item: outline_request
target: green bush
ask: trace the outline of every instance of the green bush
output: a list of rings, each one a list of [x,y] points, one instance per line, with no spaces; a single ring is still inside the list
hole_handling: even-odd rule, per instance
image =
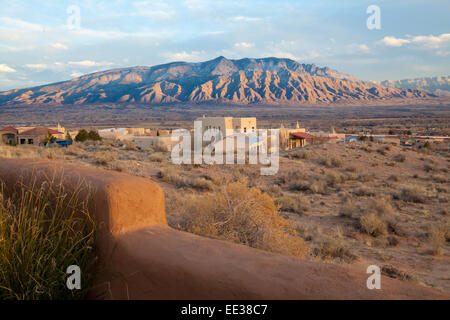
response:
[[[89,139],[89,133],[84,129],[80,129],[78,133],[75,138],[75,141],[79,142],[83,142]]]
[[[90,132],[89,130],[88,136],[88,140],[97,141],[103,140],[102,139],[98,133],[99,132],[91,130]]]

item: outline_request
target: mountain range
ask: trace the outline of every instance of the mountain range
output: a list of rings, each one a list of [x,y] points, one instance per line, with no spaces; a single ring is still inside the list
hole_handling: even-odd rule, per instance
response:
[[[397,84],[368,82],[360,80],[356,77],[344,74],[327,67],[319,67],[313,64],[303,64],[290,59],[280,58],[271,58],[230,60],[223,56],[212,60],[196,63],[176,62],[149,67],[141,66],[108,70],[89,74],[66,81],[30,88],[9,90],[0,93],[0,105],[51,105],[74,104],[109,103],[163,104],[168,103],[203,103],[262,104],[314,105],[327,104],[360,104],[398,99],[404,101],[436,97],[432,92],[410,88],[397,88]]]
[[[446,96],[450,96],[450,76],[440,76],[436,77],[425,77],[412,79],[394,80],[388,80],[375,82],[375,83],[388,87],[404,89],[411,89],[426,90],[431,92],[437,95]]]

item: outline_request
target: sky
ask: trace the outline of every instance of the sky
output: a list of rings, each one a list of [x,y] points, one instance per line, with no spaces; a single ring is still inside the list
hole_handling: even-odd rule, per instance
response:
[[[364,80],[395,80],[409,78],[450,75],[450,0],[388,0],[384,1],[346,0],[179,0],[175,1],[145,0],[130,1],[120,0],[97,1],[89,0],[39,0],[0,0],[0,91],[28,87],[70,79],[85,74],[108,69],[141,65],[150,66],[175,61],[199,62],[223,56],[230,59],[271,57],[290,58],[302,63],[311,63],[332,68],[341,72],[354,75]]]

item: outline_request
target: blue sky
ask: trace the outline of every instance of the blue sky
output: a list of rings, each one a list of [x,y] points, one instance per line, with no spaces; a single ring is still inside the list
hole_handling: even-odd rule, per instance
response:
[[[300,62],[330,67],[366,80],[399,79],[450,74],[450,1],[390,0],[386,1],[344,0],[284,0],[275,1],[263,0],[243,1],[227,0],[127,1],[123,0],[97,1],[90,0],[66,1],[0,0],[0,90],[26,87],[70,79],[79,75],[112,68],[142,65],[148,66],[174,61],[204,61],[221,55],[230,58],[277,56],[291,58]],[[369,30],[365,24],[369,15],[365,11],[370,4],[379,6],[381,14],[381,30]],[[80,20],[76,19],[78,9]]]

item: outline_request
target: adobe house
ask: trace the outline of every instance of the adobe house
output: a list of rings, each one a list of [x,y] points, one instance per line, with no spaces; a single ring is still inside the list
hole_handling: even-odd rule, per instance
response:
[[[299,147],[304,147],[306,144],[306,140],[311,140],[315,138],[315,136],[305,132],[292,132],[290,133],[289,134],[289,140],[288,149],[291,149]]]
[[[201,121],[203,133],[209,129],[216,129],[220,131],[223,137],[225,137],[237,133],[252,133],[257,131],[257,125],[255,117],[244,118],[222,117],[207,117],[203,116],[202,118],[197,118],[196,121]]]
[[[3,144],[15,146],[17,143],[17,137],[19,132],[16,128],[9,126],[6,127],[0,128],[0,144]]]
[[[38,145],[42,145],[45,141],[46,137],[50,134],[54,136],[55,138],[60,139],[64,139],[64,133],[50,128],[44,127],[37,127],[32,129],[27,130],[20,133],[18,135],[17,143],[21,145],[29,144]]]

